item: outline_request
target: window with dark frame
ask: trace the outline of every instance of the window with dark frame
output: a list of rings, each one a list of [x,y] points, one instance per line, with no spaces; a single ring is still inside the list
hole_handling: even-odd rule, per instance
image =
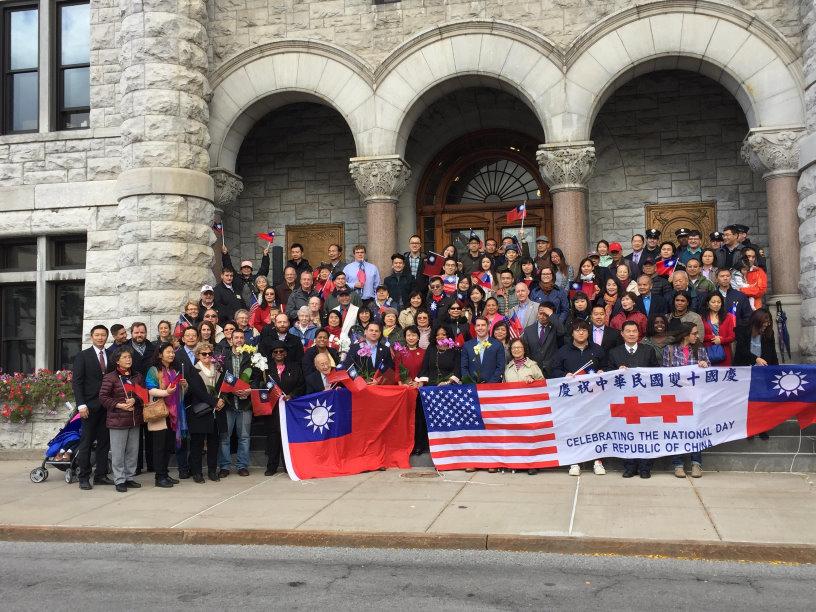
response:
[[[37,268],[37,245],[36,240],[24,240],[4,239],[0,244],[0,272],[34,272]]]
[[[54,349],[53,363],[55,369],[70,369],[74,357],[82,348],[82,331],[84,304],[84,282],[80,281],[55,283],[54,290],[55,312],[53,345]]]
[[[22,283],[4,285],[0,286],[0,365],[4,372],[33,372],[35,367],[36,301],[36,283]]]
[[[85,236],[73,236],[75,237],[55,238],[52,242],[53,247],[52,250],[53,255],[51,261],[50,269],[84,269],[86,261],[87,240]]]
[[[87,0],[80,2],[69,1],[56,3],[56,36],[55,45],[56,75],[56,130],[86,129],[90,127],[90,4]]]
[[[38,107],[39,89],[39,12],[37,4],[25,3],[10,3],[0,7],[1,16],[0,23],[0,64],[3,70],[2,87],[2,133],[37,132],[39,125],[39,111]]]

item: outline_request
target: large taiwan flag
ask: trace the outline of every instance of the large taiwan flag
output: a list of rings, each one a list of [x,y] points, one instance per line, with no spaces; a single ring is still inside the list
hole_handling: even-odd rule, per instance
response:
[[[284,402],[285,409],[280,412],[282,442],[289,476],[294,480],[342,476],[391,467],[410,468],[409,458],[414,442],[414,429],[416,390],[405,386],[369,386],[353,393],[344,388],[326,391],[297,398]]]
[[[813,366],[782,365],[782,366],[751,367],[751,378],[747,406],[747,436],[755,435],[773,428],[790,418],[797,418],[802,429],[816,422],[816,379]]]

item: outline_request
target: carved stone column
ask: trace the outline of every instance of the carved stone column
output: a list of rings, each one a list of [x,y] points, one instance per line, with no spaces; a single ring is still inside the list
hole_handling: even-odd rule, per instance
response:
[[[750,131],[742,146],[742,156],[754,172],[761,173],[766,184],[769,227],[769,254],[773,289],[775,294],[798,294],[800,273],[799,258],[799,223],[797,211],[799,200],[797,189],[799,146],[798,142],[803,130],[776,130],[760,128]]]
[[[384,279],[390,269],[390,256],[396,251],[396,223],[397,219],[396,208],[399,198],[411,175],[410,166],[397,155],[350,158],[349,172],[367,207],[367,248],[368,260],[377,265]]]
[[[803,133],[802,129],[787,129],[757,128],[751,130],[743,143],[741,154],[754,172],[762,174],[766,186],[768,214],[770,280],[773,294],[766,298],[765,302],[770,308],[779,300],[787,312],[792,341],[792,350],[796,353],[801,335],[800,310],[802,299],[799,288],[800,278],[800,260],[799,219],[798,215],[799,197],[797,190],[799,158],[799,141]]]
[[[553,245],[562,249],[568,262],[575,267],[587,253],[588,230],[586,197],[587,191],[586,184],[594,169],[596,162],[594,143],[590,141],[571,143],[552,143],[539,145],[537,159],[542,176],[549,186],[553,201]]]

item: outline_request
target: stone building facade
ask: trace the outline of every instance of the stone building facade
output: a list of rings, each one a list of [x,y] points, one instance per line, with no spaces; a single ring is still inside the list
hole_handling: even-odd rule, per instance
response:
[[[751,226],[753,239],[767,248],[773,294],[785,304],[805,359],[816,361],[816,10],[813,0],[508,1],[410,0],[382,3],[372,0],[90,0],[88,121],[80,129],[61,129],[58,111],[63,64],[55,56],[55,26],[62,2],[30,1],[38,11],[36,130],[0,133],[0,235],[6,245],[0,267],[0,318],[27,322],[0,338],[0,364],[21,345],[36,367],[60,365],[65,322],[55,318],[62,283],[84,283],[82,327],[72,338],[78,343],[94,323],[174,320],[183,301],[213,278],[215,237],[210,225],[221,218],[233,258],[257,258],[263,245],[252,236],[273,228],[283,241],[293,226],[339,224],[347,252],[355,242],[367,242],[371,259],[382,266],[416,231],[439,249],[470,222],[493,234],[513,229],[500,220],[512,202],[528,198],[536,229],[549,232],[573,264],[600,238],[624,240],[646,228],[647,212],[697,204],[711,206],[718,226],[739,221]],[[64,239],[85,245],[80,260],[60,266]],[[10,253],[31,252],[25,263]]]

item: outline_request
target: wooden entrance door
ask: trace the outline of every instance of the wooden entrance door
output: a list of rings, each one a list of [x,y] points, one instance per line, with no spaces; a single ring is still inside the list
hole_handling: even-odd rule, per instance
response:
[[[438,229],[438,235],[434,240],[438,248],[442,248],[448,244],[452,244],[456,247],[458,254],[466,251],[471,228],[483,242],[488,238],[494,238],[500,242],[503,237],[514,235],[522,239],[519,235],[521,228],[520,222],[507,223],[505,210],[493,212],[477,212],[445,213],[441,214],[441,225]],[[535,237],[543,233],[550,236],[552,228],[552,219],[544,214],[545,211],[535,208],[535,203],[528,203],[528,214],[525,220],[523,241],[529,245],[531,253],[535,252]]]

